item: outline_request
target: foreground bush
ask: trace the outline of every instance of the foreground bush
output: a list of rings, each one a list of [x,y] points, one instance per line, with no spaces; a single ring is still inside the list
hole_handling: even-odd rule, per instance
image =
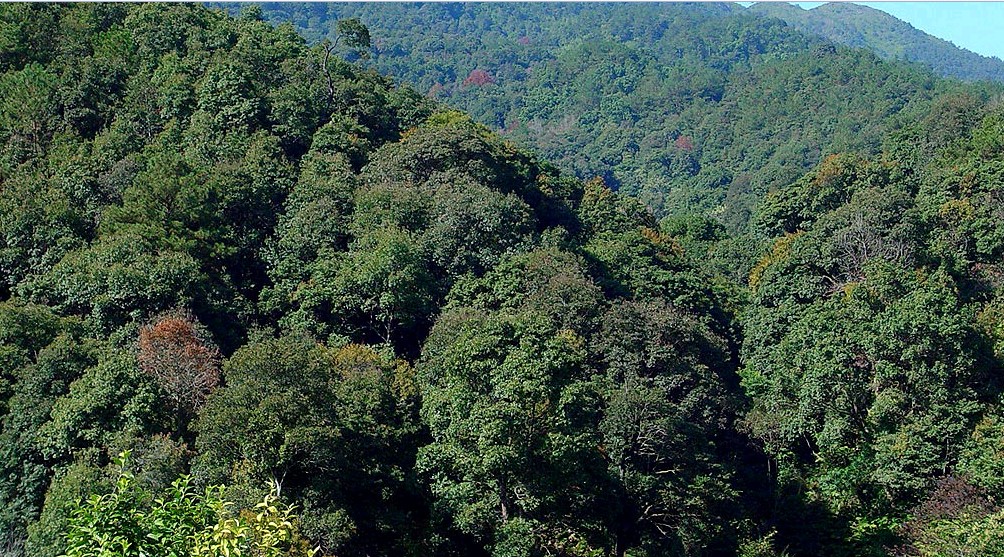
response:
[[[115,463],[121,469],[113,492],[103,495],[94,495],[73,507],[67,538],[67,557],[211,557],[234,556],[257,557],[313,557],[318,551],[308,549],[298,534],[293,508],[282,504],[272,495],[267,496],[250,511],[230,512],[231,504],[224,499],[224,487],[218,486],[208,487],[202,495],[195,492],[187,476],[179,478],[162,494],[152,494],[140,487],[125,466],[128,455],[126,451]]]

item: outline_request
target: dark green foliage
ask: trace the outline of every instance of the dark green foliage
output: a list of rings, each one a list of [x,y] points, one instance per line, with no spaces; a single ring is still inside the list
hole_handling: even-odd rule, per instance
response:
[[[95,552],[102,531],[166,555],[165,543],[191,555],[207,525],[235,528],[290,514],[253,509],[267,492],[298,508],[300,540],[287,549],[353,557],[488,556],[942,555],[961,547],[993,552],[1000,530],[1004,301],[1001,108],[987,101],[994,88],[950,84],[862,52],[830,46],[726,5],[679,6],[301,6],[315,27],[339,9],[360,16],[333,24],[336,41],[311,47],[287,25],[273,28],[253,5],[234,18],[199,5],[69,5],[0,7],[0,349],[0,544],[34,557]],[[369,62],[473,110],[475,119],[363,68]],[[565,167],[595,179],[582,183],[518,146],[530,140]],[[108,465],[123,450],[132,454],[128,472]],[[185,514],[212,502],[214,516]],[[228,491],[194,496],[221,481]]]
[[[431,489],[456,529],[490,548],[491,555],[537,555],[580,539],[587,544],[596,536],[586,521],[596,503],[596,471],[599,455],[594,451],[596,434],[591,426],[598,402],[588,386],[584,339],[569,330],[556,330],[549,320],[533,313],[489,315],[457,309],[455,314],[445,314],[431,336],[418,375],[423,397],[422,413],[433,440],[419,452],[418,466],[429,478]]]
[[[302,337],[285,337],[246,345],[229,360],[224,371],[225,386],[210,398],[199,422],[196,448],[199,453],[196,471],[213,482],[226,481],[242,503],[255,499],[266,485],[282,495],[304,501],[303,531],[329,552],[357,555],[375,552],[401,554],[417,541],[414,511],[408,512],[408,504],[417,502],[410,476],[416,447],[415,385],[409,365],[385,358],[372,349],[355,344],[331,350]]]
[[[469,276],[457,283],[451,291],[451,305],[472,307],[480,311],[502,311],[520,313],[534,312],[547,319],[556,327],[573,331],[585,335],[595,331],[603,303],[602,291],[590,275],[583,258],[552,246],[546,246],[531,252],[507,258],[479,280]]]
[[[42,557],[56,557],[65,553],[66,547],[66,536],[73,507],[93,493],[109,491],[111,482],[101,469],[85,461],[78,461],[65,468],[58,476],[54,477],[45,495],[44,509],[36,522],[29,526],[29,535],[26,546],[30,554]]]
[[[602,381],[607,410],[599,426],[618,502],[612,525],[620,551],[637,544],[647,555],[672,554],[699,554],[703,551],[729,551],[729,526],[723,520],[738,497],[727,463],[721,462],[718,451],[725,451],[723,433],[729,429],[738,409],[738,393],[726,343],[697,320],[660,300],[642,302],[625,302],[612,306],[603,319],[602,330],[594,345],[606,371]]]
[[[19,71],[5,73],[0,84],[0,92],[5,100],[0,107],[0,125],[5,143],[3,165],[6,170],[29,158],[43,155],[47,143],[51,140],[55,125],[57,106],[55,98],[56,76],[37,63],[31,63]]]
[[[137,368],[134,352],[138,328],[163,311],[190,307],[229,354],[245,341],[244,334],[258,320],[259,293],[272,284],[263,250],[280,222],[280,207],[297,183],[324,188],[331,160],[348,157],[361,166],[371,150],[427,116],[427,105],[412,93],[396,91],[387,80],[342,63],[332,79],[336,95],[329,99],[325,81],[316,73],[322,57],[288,29],[278,31],[253,16],[235,20],[197,6],[10,6],[0,9],[4,45],[0,129],[5,145],[0,166],[0,299],[3,303],[0,355],[0,454],[3,543],[21,544],[26,525],[38,518],[49,482],[75,460],[102,465],[121,440],[174,429],[159,388]],[[61,503],[55,502],[31,542],[39,554],[59,554]],[[319,138],[313,163],[299,165],[316,134]],[[299,258],[316,256],[317,244],[304,254],[296,239],[290,247]],[[152,474],[156,466],[150,461],[142,474]]]
[[[368,28],[361,23],[357,18],[351,18],[337,21],[335,30],[339,39],[344,41],[345,45],[351,48],[360,50],[369,48],[371,44],[371,38]]]
[[[264,16],[275,23],[292,23],[311,40],[337,39],[335,19],[358,18],[375,36],[370,65],[471,113],[475,119],[523,145],[533,146],[551,161],[585,179],[601,177],[609,186],[635,195],[660,216],[711,213],[733,231],[745,229],[752,211],[763,194],[786,186],[829,155],[849,151],[877,152],[886,132],[898,126],[897,117],[953,86],[906,64],[885,63],[869,52],[835,46],[736,5],[628,4],[565,3],[559,6],[515,4],[500,8],[476,4],[393,5],[335,4],[306,5],[263,3]]]
[[[935,149],[938,157],[927,165],[919,164],[930,143],[895,144],[881,164],[853,158],[832,159],[763,205],[756,221],[766,233],[779,236],[751,273],[752,304],[745,317],[743,383],[754,404],[745,420],[779,462],[783,480],[799,484],[837,516],[851,519],[846,552],[877,551],[881,545],[894,545],[895,527],[943,476],[955,470],[973,475],[982,486],[997,488],[989,476],[997,458],[987,452],[995,437],[995,405],[999,402],[1001,361],[996,346],[998,282],[995,240],[1001,220],[985,217],[997,204],[971,202],[977,198],[990,199],[996,180],[979,175],[1000,156],[994,146],[996,111],[991,111],[980,124],[970,124],[965,137]],[[911,542],[921,554],[942,554],[951,543],[985,543],[968,537],[975,523],[964,522],[951,532],[931,523],[915,524]],[[925,137],[935,119],[917,124],[911,134]],[[981,520],[984,515],[959,519]]]
[[[191,256],[181,252],[165,250],[158,251],[155,244],[133,234],[120,234],[98,240],[88,248],[69,253],[33,286],[35,298],[47,302],[62,312],[92,317],[99,330],[109,331],[123,325],[130,320],[143,320],[172,307],[191,303],[197,284],[201,279],[197,263]]]
[[[718,460],[737,408],[737,384],[728,343],[714,334],[696,315],[661,301],[617,302],[610,310],[583,257],[551,247],[511,257],[481,278],[460,280],[452,289],[446,312],[438,319],[419,365],[419,384],[423,390],[423,414],[434,440],[420,452],[420,461],[457,529],[490,547],[493,555],[536,554],[561,548],[574,554],[593,551],[697,554],[734,550],[735,532],[721,524],[721,510],[733,501],[735,481]],[[658,258],[637,257],[636,267],[658,266]],[[686,474],[667,475],[684,458]],[[538,535],[528,539],[517,533],[531,527]],[[569,525],[555,531],[555,520]]]
[[[75,343],[72,335],[59,331],[38,347],[24,354],[20,365],[11,368],[9,398],[5,397],[5,412],[0,433],[0,468],[3,480],[0,484],[0,498],[4,510],[0,517],[0,528],[12,534],[22,533],[25,526],[36,518],[52,474],[51,465],[55,459],[47,452],[41,429],[47,425],[52,410],[60,399],[68,394],[70,387],[94,362],[94,358],[88,349]]]

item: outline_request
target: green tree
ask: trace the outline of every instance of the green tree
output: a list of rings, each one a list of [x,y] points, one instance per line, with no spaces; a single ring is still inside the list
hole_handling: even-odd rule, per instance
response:
[[[604,410],[599,427],[613,488],[613,507],[610,518],[616,554],[661,554],[698,555],[708,551],[727,551],[733,535],[725,521],[739,498],[731,470],[717,456],[727,449],[728,432],[739,405],[728,344],[693,317],[658,300],[639,302],[623,302],[613,305],[603,318],[603,328],[593,344],[606,370],[602,383]]]
[[[71,320],[61,320],[44,307],[7,302],[0,306],[0,357],[6,384],[0,432],[0,502],[3,506],[0,512],[0,530],[15,540],[23,538],[26,526],[36,519],[55,469],[60,462],[51,458],[43,451],[41,430],[51,418],[51,411],[58,400],[69,392],[71,384],[96,362],[93,347],[80,340],[80,327]]]
[[[412,233],[389,227],[373,230],[354,242],[348,251],[327,259],[321,259],[314,265],[312,282],[297,292],[295,298],[308,330],[321,335],[330,334],[343,335],[358,341],[396,342],[402,337],[412,337],[427,327],[435,306],[436,286],[417,240]],[[303,327],[301,323],[286,321],[296,328]],[[291,318],[300,318],[296,312]]]
[[[43,156],[51,138],[56,129],[57,103],[54,96],[58,78],[41,64],[33,63],[27,65],[19,71],[6,73],[0,78],[0,96],[3,100],[0,104],[0,133],[4,141],[2,165],[0,170],[5,176],[16,165],[29,159]]]
[[[249,344],[238,351],[224,366],[224,385],[210,397],[198,423],[196,471],[213,481],[229,482],[239,504],[248,504],[271,488],[283,496],[303,500],[303,529],[328,552],[353,555],[402,553],[419,526],[408,509],[415,503],[407,481],[414,456],[414,385],[408,365],[384,358],[372,349],[355,344],[331,350],[306,338],[291,336]]]
[[[433,263],[452,278],[467,273],[478,275],[495,266],[508,254],[522,250],[529,245],[536,226],[529,206],[512,193],[504,195],[487,187],[466,180],[462,177],[442,176],[437,181],[446,182],[438,185],[430,212],[430,226],[423,239],[428,247]]]
[[[275,496],[268,495],[248,513],[234,516],[228,508],[232,505],[223,498],[224,487],[208,487],[203,495],[195,492],[188,477],[179,478],[158,498],[136,485],[134,477],[126,468],[127,453],[123,453],[115,463],[120,469],[112,491],[103,495],[92,495],[72,508],[66,535],[66,557],[127,557],[143,555],[196,557],[235,554],[253,555],[257,557],[312,556],[317,550],[309,550],[299,536],[292,507],[277,502]]]
[[[429,478],[431,488],[455,528],[473,538],[494,555],[536,555],[559,548],[578,554],[585,551],[594,537],[586,510],[595,502],[596,434],[592,426],[598,401],[587,385],[591,376],[586,365],[585,340],[570,330],[556,330],[548,320],[537,314],[486,314],[473,310],[456,309],[437,320],[417,372],[423,398],[422,415],[433,439],[419,451],[419,467]]]

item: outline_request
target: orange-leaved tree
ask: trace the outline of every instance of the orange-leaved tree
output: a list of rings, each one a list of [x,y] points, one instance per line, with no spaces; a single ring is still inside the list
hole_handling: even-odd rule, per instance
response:
[[[177,433],[182,435],[184,424],[190,420],[205,401],[210,392],[219,385],[221,357],[219,350],[210,338],[207,331],[188,312],[172,311],[159,316],[140,330],[138,345],[138,361],[141,369],[156,381],[174,408],[177,419]]]

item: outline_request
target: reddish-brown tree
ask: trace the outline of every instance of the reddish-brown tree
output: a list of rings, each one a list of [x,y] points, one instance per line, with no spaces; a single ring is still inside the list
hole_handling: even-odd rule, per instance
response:
[[[692,151],[694,148],[693,140],[689,137],[685,135],[681,135],[676,138],[674,143],[677,148],[684,151]]]
[[[210,393],[220,383],[220,353],[205,331],[192,316],[181,312],[172,312],[160,316],[140,330],[138,346],[138,361],[142,370],[154,378],[178,413],[180,434],[182,423],[195,414]]]
[[[495,82],[492,76],[484,70],[480,69],[476,69],[471,71],[467,78],[463,82],[463,86],[471,86],[469,85],[482,86]]]
[[[938,535],[933,526],[940,521],[950,521],[968,518],[981,518],[999,510],[983,489],[970,483],[966,478],[949,476],[940,479],[926,499],[913,509],[910,519],[900,527],[900,533],[906,543],[900,547],[891,548],[891,554],[897,557],[914,557],[922,554],[918,546],[937,544]],[[957,553],[963,557],[976,553]]]

